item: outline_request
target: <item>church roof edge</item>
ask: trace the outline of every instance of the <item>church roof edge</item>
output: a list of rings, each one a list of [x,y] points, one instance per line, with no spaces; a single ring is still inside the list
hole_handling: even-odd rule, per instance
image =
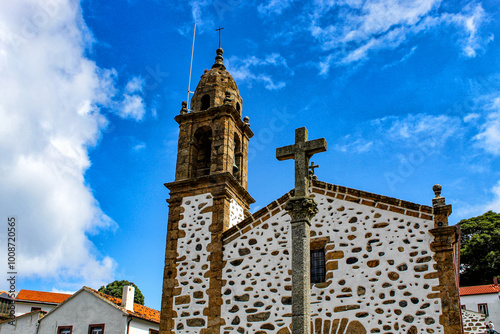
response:
[[[392,211],[410,216],[429,220],[433,220],[432,207],[426,205],[422,205],[386,196],[337,185],[317,180],[313,180],[311,193],[315,194],[328,195],[336,198],[384,210]],[[224,232],[222,236],[223,243],[226,244],[242,235],[252,228],[258,225],[268,219],[279,211],[286,201],[292,197],[294,193],[293,189],[269,204]]]

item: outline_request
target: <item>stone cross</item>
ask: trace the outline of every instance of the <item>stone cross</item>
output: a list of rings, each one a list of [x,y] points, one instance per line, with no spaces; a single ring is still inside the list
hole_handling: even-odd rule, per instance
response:
[[[309,167],[310,171],[310,178],[316,180],[317,180],[317,176],[315,174],[315,169],[320,167],[318,166],[320,165],[313,164],[315,163],[311,161],[311,163]]]
[[[303,197],[307,196],[309,161],[310,157],[314,154],[326,151],[326,141],[324,138],[308,141],[308,133],[306,127],[295,129],[295,144],[279,148],[276,151],[276,156],[278,160],[282,160],[295,159],[295,197]]]
[[[308,197],[308,182],[309,160],[313,154],[326,151],[326,142],[325,138],[308,141],[308,130],[304,127],[295,130],[295,144],[276,149],[276,156],[278,160],[295,159],[295,195],[285,204],[285,208],[291,217],[292,243],[292,334],[311,334],[310,315],[310,219],[318,212],[317,204],[312,198]]]

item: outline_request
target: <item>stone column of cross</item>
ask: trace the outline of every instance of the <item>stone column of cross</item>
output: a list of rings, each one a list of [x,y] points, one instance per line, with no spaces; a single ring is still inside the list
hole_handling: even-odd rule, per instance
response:
[[[317,204],[312,198],[308,197],[308,182],[309,160],[313,154],[326,151],[326,141],[324,138],[308,141],[308,133],[306,127],[295,129],[295,144],[276,149],[276,156],[278,160],[282,160],[295,159],[295,191],[294,196],[285,204],[285,208],[291,217],[292,237],[292,334],[311,334],[310,315],[310,219],[318,212]]]

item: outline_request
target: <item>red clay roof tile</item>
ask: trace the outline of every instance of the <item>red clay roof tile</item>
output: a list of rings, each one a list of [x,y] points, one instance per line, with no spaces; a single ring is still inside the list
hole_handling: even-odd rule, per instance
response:
[[[16,300],[21,300],[38,302],[47,303],[53,303],[58,304],[62,302],[71,296],[71,294],[58,293],[38,291],[28,290],[22,290],[17,294]]]
[[[135,303],[134,304],[134,312],[128,311],[127,312],[136,317],[158,323],[160,322],[160,311]],[[98,291],[87,287],[90,291],[91,290],[100,296],[112,302],[121,308],[122,299],[110,296],[102,293]]]
[[[464,287],[460,287],[459,290],[460,296],[472,295],[487,294],[497,293],[500,292],[500,286],[492,284],[487,285],[472,286]]]

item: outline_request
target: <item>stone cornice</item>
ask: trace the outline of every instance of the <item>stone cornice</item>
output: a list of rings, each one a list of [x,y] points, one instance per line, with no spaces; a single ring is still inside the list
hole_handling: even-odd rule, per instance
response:
[[[182,195],[190,191],[202,193],[208,190],[212,190],[214,196],[221,194],[231,198],[231,193],[239,197],[245,203],[249,205],[255,202],[247,190],[243,188],[231,173],[227,172],[220,173],[217,173],[190,179],[180,180],[164,184],[170,191],[170,197],[172,198],[166,201],[169,202],[178,194]],[[221,193],[222,189],[216,189],[221,188],[229,186],[230,190],[226,190]]]
[[[221,106],[216,106],[203,111],[195,112],[191,112],[184,114],[180,114],[176,115],[174,119],[179,125],[186,122],[193,122],[194,119],[199,118],[215,119],[220,117],[227,116],[232,118],[232,119],[239,128],[243,129],[244,134],[249,138],[253,138],[254,134],[247,123],[243,122],[241,116],[235,108],[231,105],[219,105]]]

